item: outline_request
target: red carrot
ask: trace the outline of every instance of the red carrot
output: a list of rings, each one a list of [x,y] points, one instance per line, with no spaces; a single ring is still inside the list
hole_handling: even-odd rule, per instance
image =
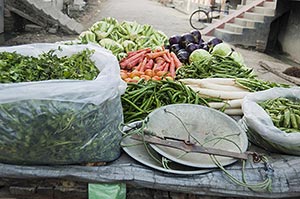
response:
[[[139,57],[131,62],[127,64],[126,68],[130,70],[131,69],[135,66],[136,66],[141,62],[143,61],[144,57],[144,55],[141,55],[143,56]]]
[[[167,72],[169,69],[169,65],[171,64],[167,63],[166,64],[163,69],[164,72]]]
[[[127,53],[127,57],[125,58],[129,58],[138,53],[143,52],[141,51],[151,52],[151,49],[149,48],[143,48],[145,49],[141,49],[136,51],[131,51]]]
[[[145,69],[152,69],[154,63],[153,59],[149,59],[151,60],[148,60],[147,64],[145,65]]]
[[[162,56],[168,52],[167,50],[163,50],[165,51],[161,51],[149,53],[148,52],[146,56],[150,59],[152,59]]]
[[[161,70],[162,71],[165,67],[167,64],[167,62],[165,62],[161,64],[156,67],[157,70]]]
[[[173,59],[175,64],[175,68],[177,69],[182,66],[182,64],[178,58],[177,57],[175,53],[173,52],[171,52],[170,55],[171,55]]]
[[[156,63],[154,63],[152,70],[152,71],[156,73],[158,71],[157,67],[160,66]]]
[[[165,53],[167,54],[163,54],[163,56],[161,57],[163,57],[165,61],[170,63],[171,61],[169,57],[169,52]]]
[[[140,65],[140,70],[138,71],[144,72],[145,70],[145,66],[148,60],[146,56],[142,62],[141,67]]]
[[[140,61],[138,65],[135,69],[135,70],[140,71],[142,65],[142,61],[141,62]]]
[[[165,62],[165,59],[161,57],[157,57],[156,59],[155,57],[155,62],[159,64],[160,63]]]
[[[156,69],[161,70],[163,70],[164,66],[168,63],[164,61],[164,62],[157,63],[157,65]]]
[[[142,51],[128,58],[121,62],[120,63],[121,68],[124,68],[125,67],[132,62],[134,62],[140,58],[142,55],[144,58],[144,54],[146,54],[146,51]]]
[[[175,63],[173,58],[172,57],[170,64],[170,68],[169,69],[171,76],[171,77],[175,78],[175,74],[177,74],[175,72],[176,68]]]

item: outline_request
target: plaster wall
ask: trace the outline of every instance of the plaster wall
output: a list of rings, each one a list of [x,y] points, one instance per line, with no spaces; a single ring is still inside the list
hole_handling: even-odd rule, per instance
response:
[[[3,33],[4,31],[4,0],[0,0],[0,33]]]
[[[49,0],[53,3],[51,4],[57,8],[57,9],[62,10],[63,8],[63,6],[64,0]],[[46,1],[50,1],[48,0],[43,0]]]
[[[300,29],[300,11],[299,13],[300,7],[300,1],[291,1],[290,4],[290,12],[286,28],[282,29],[279,34],[278,40],[280,41],[282,47],[282,51],[289,54],[293,59],[299,62],[300,62],[300,33],[299,35]]]

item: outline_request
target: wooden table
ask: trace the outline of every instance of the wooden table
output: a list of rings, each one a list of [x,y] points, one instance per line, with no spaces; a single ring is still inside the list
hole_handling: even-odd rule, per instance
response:
[[[254,146],[250,146],[249,151],[256,151],[260,153],[266,154],[274,170],[272,177],[272,191],[255,192],[241,186],[235,184],[220,170],[215,170],[209,173],[204,174],[190,175],[182,176],[184,175],[171,174],[152,169],[137,162],[127,155],[124,152],[119,159],[104,166],[25,166],[20,166],[0,164],[0,177],[4,179],[24,179],[28,180],[47,179],[60,179],[83,182],[93,183],[124,182],[128,185],[167,191],[174,192],[178,192],[209,196],[236,197],[254,197],[273,198],[300,197],[300,158],[296,156],[285,155],[272,153],[272,154]],[[248,161],[246,165],[245,176],[248,183],[252,184],[261,182],[265,179],[266,175],[265,167],[263,163],[255,163]],[[236,178],[241,179],[241,162],[237,162],[225,168]]]

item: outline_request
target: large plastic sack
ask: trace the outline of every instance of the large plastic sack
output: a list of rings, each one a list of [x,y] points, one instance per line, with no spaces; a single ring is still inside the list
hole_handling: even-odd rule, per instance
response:
[[[68,56],[82,51],[87,48],[94,50],[94,54],[90,57],[101,71],[95,80],[56,80],[16,83],[4,84],[0,84],[0,161],[4,163],[15,164],[45,164],[49,165],[58,164],[75,164],[93,162],[105,162],[112,161],[119,157],[120,153],[120,148],[119,143],[122,137],[119,129],[119,125],[123,120],[121,101],[120,96],[125,92],[126,84],[120,79],[118,61],[110,52],[96,45],[89,44],[85,45],[38,44],[16,46],[0,48],[0,51],[15,52],[25,55],[37,56],[42,53],[51,50],[61,48],[61,51],[55,51],[58,56]]]
[[[269,99],[274,99],[280,97],[284,97],[292,99],[300,99],[300,87],[295,87],[291,88],[274,88],[263,91],[257,92],[247,95],[244,99],[242,104],[242,108],[244,115],[241,121],[238,121],[246,128],[249,140],[257,145],[270,151],[289,154],[300,155],[300,133],[295,132],[293,133],[287,133],[274,126],[270,116],[268,114],[258,103]]]

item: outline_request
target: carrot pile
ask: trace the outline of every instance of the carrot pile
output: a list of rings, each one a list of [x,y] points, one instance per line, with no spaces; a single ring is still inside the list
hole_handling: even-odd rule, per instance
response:
[[[152,79],[156,80],[160,80],[166,77],[174,79],[175,78],[176,70],[177,69],[182,66],[182,64],[174,53],[164,49],[156,50],[152,51],[150,48],[146,48],[140,50],[128,52],[126,57],[120,60],[121,74],[122,79],[127,82],[137,82],[140,78],[147,80]]]

